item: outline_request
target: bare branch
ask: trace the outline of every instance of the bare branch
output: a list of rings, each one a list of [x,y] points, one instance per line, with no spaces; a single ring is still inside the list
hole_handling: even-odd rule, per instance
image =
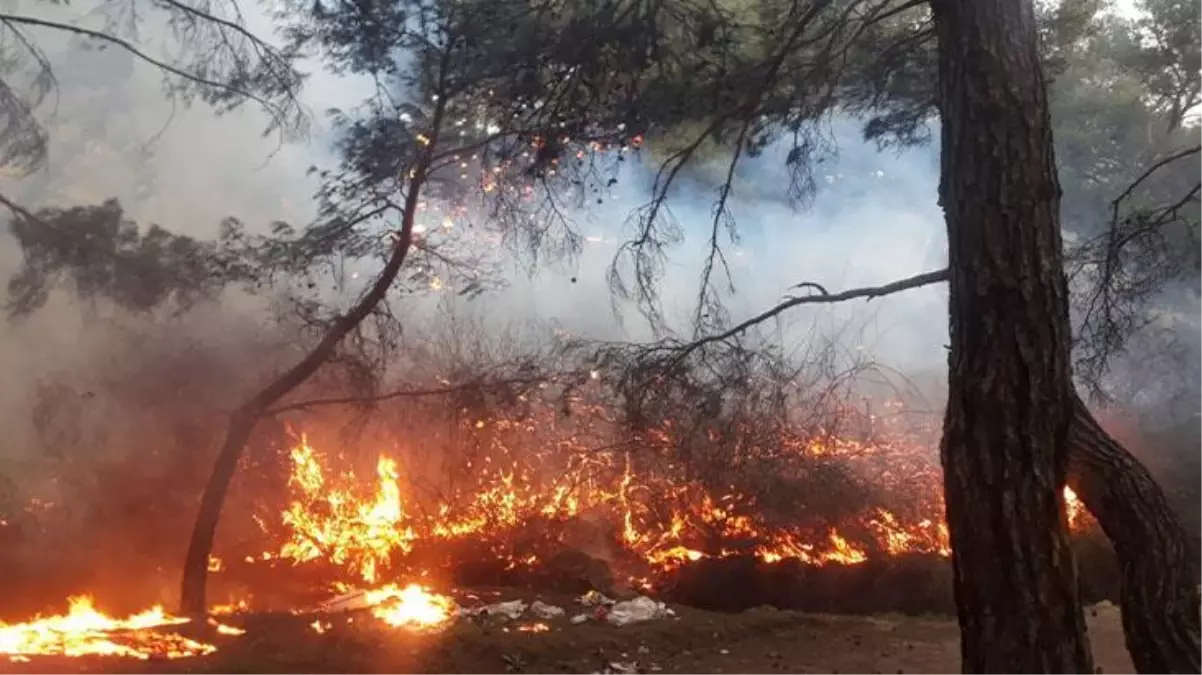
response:
[[[10,199],[2,193],[0,193],[0,204],[6,207],[16,216],[46,227],[50,228],[51,226],[25,208]]]
[[[828,304],[863,298],[867,300],[946,281],[948,280],[948,270],[943,269],[910,277],[879,286],[857,288],[833,294],[823,291],[818,294],[791,298],[723,332],[696,340],[681,349],[676,359],[682,359],[706,344],[721,342],[738,335],[757,325],[777,316],[790,308],[806,304]]]
[[[1113,219],[1112,226],[1119,220],[1119,211],[1123,202],[1127,200],[1140,185],[1160,169],[1174,162],[1199,153],[1202,149],[1202,145],[1195,145],[1167,156],[1155,162],[1146,169],[1117,197],[1112,202],[1112,215]]]
[[[1159,204],[1128,206],[1136,199],[1137,191],[1169,166],[1202,152],[1202,146],[1196,145],[1173,152],[1152,163],[1134,178],[1110,204],[1110,221],[1105,231],[1079,247],[1075,273],[1092,271],[1077,339],[1083,348],[1076,361],[1076,371],[1095,397],[1102,394],[1100,381],[1114,355],[1122,354],[1130,337],[1150,321],[1143,311],[1147,303],[1173,280],[1192,273],[1196,258],[1196,234],[1191,236],[1190,229],[1196,229],[1196,216],[1186,210],[1197,202],[1202,186],[1195,181],[1181,194]],[[1191,225],[1174,240],[1172,236],[1175,227],[1184,224]]]
[[[323,406],[336,405],[369,405],[395,399],[443,396],[470,390],[485,391],[512,386],[534,385],[552,381],[560,375],[559,374],[535,377],[524,377],[494,380],[485,382],[474,381],[453,385],[420,389],[403,389],[372,396],[352,396],[311,399],[283,405],[265,411],[261,416],[266,417]]]
[[[227,82],[218,81],[188,72],[178,67],[149,55],[130,42],[113,35],[87,28],[33,17],[8,14],[0,14],[0,21],[11,24],[21,24],[73,33],[117,46],[143,61],[165,72],[190,82],[238,96],[256,102],[278,123],[285,126],[290,115],[278,105],[246,89]]]

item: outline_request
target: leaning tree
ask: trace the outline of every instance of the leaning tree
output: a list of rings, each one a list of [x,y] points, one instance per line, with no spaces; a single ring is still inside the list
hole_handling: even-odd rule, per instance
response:
[[[184,566],[180,605],[186,613],[204,612],[207,564],[225,497],[248,437],[261,416],[330,361],[339,344],[388,301],[390,290],[414,253],[437,254],[426,245],[432,230],[468,227],[537,255],[573,253],[583,241],[570,227],[566,212],[606,185],[640,136],[640,120],[624,109],[620,100],[636,95],[637,75],[647,63],[602,54],[611,44],[639,38],[620,14],[584,23],[554,3],[533,6],[514,0],[447,1],[397,0],[368,7],[301,3],[290,9],[284,29],[294,50],[313,49],[333,68],[370,77],[378,84],[375,93],[351,112],[338,112],[340,168],[322,174],[321,217],[286,247],[289,256],[305,260],[339,251],[358,258],[379,255],[384,265],[348,309],[335,316],[306,354],[235,409],[203,495]],[[605,40],[585,39],[594,31]]]

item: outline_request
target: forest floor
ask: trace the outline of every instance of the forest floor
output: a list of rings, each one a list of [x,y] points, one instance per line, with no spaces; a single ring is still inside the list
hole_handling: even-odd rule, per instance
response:
[[[42,657],[23,663],[0,663],[0,672],[256,672],[501,673],[508,672],[613,673],[634,672],[657,673],[960,673],[958,628],[953,617],[817,615],[763,608],[728,615],[676,606],[674,616],[619,627],[595,621],[574,625],[564,618],[543,622],[550,628],[544,632],[524,632],[525,619],[502,625],[482,625],[465,619],[440,632],[421,634],[386,627],[365,617],[356,622],[344,615],[330,619],[330,627],[319,635],[311,625],[314,617],[279,614],[243,616],[229,621],[248,630],[244,636],[216,638],[220,650],[210,656],[172,661],[136,661],[99,657],[74,658]],[[1117,607],[1105,603],[1087,610],[1091,639],[1100,673],[1133,672],[1124,645]],[[541,598],[575,611],[565,598]],[[514,596],[535,599],[528,593]]]

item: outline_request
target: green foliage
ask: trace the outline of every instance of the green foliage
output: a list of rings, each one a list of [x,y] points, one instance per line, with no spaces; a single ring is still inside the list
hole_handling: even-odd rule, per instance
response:
[[[1166,117],[1170,130],[1181,124],[1185,115],[1198,104],[1202,86],[1199,76],[1198,64],[1202,61],[1202,35],[1196,3],[1177,0],[1144,0],[1137,5],[1144,13],[1133,25],[1133,31],[1126,36],[1120,58],[1135,73],[1145,82],[1152,101],[1152,107]]]
[[[246,279],[250,269],[236,263],[235,256],[219,243],[204,242],[170,232],[156,225],[144,230],[126,218],[117,200],[107,200],[102,205],[43,210],[34,217],[15,217],[11,223],[11,230],[24,254],[23,266],[9,281],[9,313],[14,316],[24,316],[44,305],[52,288],[65,283],[80,298],[90,301],[105,298],[131,311],[148,311],[161,305],[182,309],[200,300],[211,297],[234,279]]]
[[[1182,34],[1198,33],[1198,16],[1174,14],[1169,2],[1134,20],[1099,13],[1058,47],[1060,69],[1050,93],[1063,195],[1062,216],[1069,256],[1069,272],[1074,281],[1077,334],[1077,374],[1098,394],[1100,379],[1135,334],[1152,327],[1166,293],[1192,286],[1194,299],[1201,266],[1198,151],[1202,136],[1198,124],[1185,123],[1183,111],[1197,105],[1199,77],[1195,66],[1182,59],[1198,59],[1173,42]],[[1175,76],[1193,67],[1193,76],[1178,82]]]

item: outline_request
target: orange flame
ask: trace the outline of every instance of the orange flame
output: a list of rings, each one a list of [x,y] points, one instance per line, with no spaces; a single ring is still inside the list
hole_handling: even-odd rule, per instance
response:
[[[802,527],[766,521],[754,499],[733,490],[718,496],[700,483],[638,476],[628,454],[595,455],[570,465],[552,479],[536,479],[534,470],[516,460],[506,465],[488,455],[468,465],[475,480],[442,502],[421,504],[403,488],[397,461],[382,454],[377,460],[375,482],[361,485],[352,472],[331,473],[326,459],[303,438],[290,453],[292,468],[289,482],[294,498],[281,516],[287,539],[278,551],[245,558],[249,561],[283,558],[297,564],[315,561],[331,564],[373,586],[383,580],[385,570],[413,553],[422,541],[486,541],[508,570],[538,565],[538,554],[513,548],[511,531],[534,522],[565,522],[583,514],[604,514],[618,529],[613,543],[650,568],[662,572],[705,558],[749,554],[770,563],[792,558],[808,565],[852,565],[866,562],[872,555],[933,554],[948,557],[951,551],[941,500],[924,497],[919,512],[905,515],[877,506],[836,526]],[[785,450],[815,457],[837,456],[840,461],[875,460],[872,448],[846,439],[797,440]],[[1063,494],[1070,526],[1079,527],[1085,508],[1068,487]],[[489,427],[495,433],[535,424],[501,419],[468,423],[474,428]],[[938,480],[927,468],[906,468],[927,480]],[[649,584],[645,572],[638,575],[638,587]],[[664,437],[673,433],[668,427],[657,432]]]
[[[120,656],[145,660],[153,657],[173,659],[205,655],[217,651],[215,646],[198,642],[176,634],[161,632],[156,629],[188,623],[188,619],[169,616],[158,606],[124,619],[115,619],[96,610],[89,596],[71,597],[69,614],[37,618],[27,623],[11,624],[0,623],[0,652],[15,657],[38,655],[57,655],[73,657],[92,655]]]
[[[456,615],[457,607],[453,600],[446,596],[431,592],[417,584],[411,584],[401,588],[395,585],[390,585],[367,592],[365,598],[368,604],[372,606],[372,615],[390,626],[417,629],[430,629],[442,626],[450,621]]]

